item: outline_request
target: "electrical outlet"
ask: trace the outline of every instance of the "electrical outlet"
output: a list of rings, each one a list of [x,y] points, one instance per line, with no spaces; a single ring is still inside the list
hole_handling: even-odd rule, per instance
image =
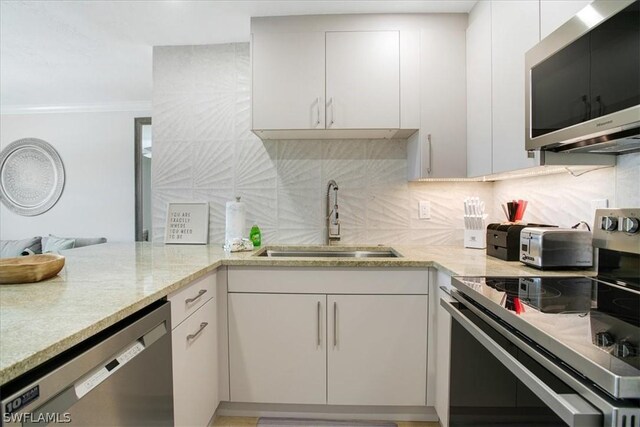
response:
[[[607,208],[608,208],[608,199],[593,199],[595,200],[591,200],[591,211],[595,211],[596,209]]]
[[[419,204],[419,219],[429,219],[431,218],[430,211],[430,201],[420,201]]]

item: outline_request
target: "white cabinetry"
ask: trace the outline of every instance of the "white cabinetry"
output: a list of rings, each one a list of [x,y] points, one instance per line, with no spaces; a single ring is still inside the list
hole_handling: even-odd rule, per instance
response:
[[[466,177],[467,170],[465,153],[467,144],[466,127],[466,95],[465,82],[466,78],[465,65],[465,31],[467,24],[466,16],[449,15],[436,22],[427,23],[418,33],[419,41],[416,54],[419,58],[420,127],[418,132],[410,137],[408,143],[408,180],[415,180],[423,178],[451,178]]]
[[[172,346],[174,401],[174,424],[180,426],[207,426],[219,404],[218,389],[217,336],[217,317],[215,292],[216,276],[214,272],[169,296],[172,310]]]
[[[529,157],[525,147],[525,131],[524,110],[525,104],[524,54],[540,40],[539,29],[540,6],[538,0],[520,0],[515,2],[501,1],[479,1],[470,14],[467,32],[467,81],[468,97],[467,168],[468,176],[472,177],[520,169],[536,165],[536,160]]]
[[[242,267],[229,270],[229,338],[231,402],[332,404],[341,405],[389,405],[420,406],[426,403],[427,332],[427,302],[428,276],[426,270],[408,269],[354,269],[262,268]],[[255,277],[260,277],[259,290],[255,289]],[[379,288],[381,294],[371,295]],[[412,295],[398,295],[404,291]]]
[[[255,71],[252,75],[253,84],[252,93],[253,129],[316,129],[325,127],[325,32],[288,32],[286,33],[260,33],[252,35],[252,66]]]
[[[489,174],[492,172],[492,132],[491,125],[492,121],[491,84],[491,1],[479,1],[470,13],[466,37],[467,83],[467,175],[471,177]]]
[[[427,334],[427,295],[329,295],[327,306],[330,312],[328,326],[329,333],[328,354],[328,404],[367,405],[425,405],[425,393]]]
[[[326,295],[251,294],[229,294],[229,341],[230,355],[231,401],[244,402],[317,404],[326,403]]]
[[[262,139],[293,139],[406,138],[417,129],[419,102],[417,95],[417,57],[405,54],[407,46],[401,35],[416,19],[393,14],[388,18],[348,15],[327,16],[274,17],[252,18],[252,130]]]
[[[348,32],[326,32],[326,83],[327,105],[327,128],[346,129],[373,128],[400,128],[400,84],[399,31],[350,31]]]
[[[539,41],[539,0],[519,0],[517,1],[493,1],[491,5],[492,15],[491,23],[492,33],[492,102],[493,174],[535,166],[537,159],[529,158],[525,146],[525,53]]]

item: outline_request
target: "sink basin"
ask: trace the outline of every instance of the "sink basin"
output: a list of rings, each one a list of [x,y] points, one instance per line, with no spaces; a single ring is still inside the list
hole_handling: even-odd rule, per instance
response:
[[[352,250],[348,248],[337,248],[323,247],[321,248],[292,248],[272,249],[268,248],[255,256],[264,257],[320,257],[343,258],[398,258],[402,256],[390,248],[378,248],[376,247],[364,250]]]

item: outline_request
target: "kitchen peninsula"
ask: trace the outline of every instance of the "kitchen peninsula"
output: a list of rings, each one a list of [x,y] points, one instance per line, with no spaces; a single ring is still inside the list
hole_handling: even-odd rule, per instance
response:
[[[527,267],[518,262],[506,262],[487,257],[483,251],[450,246],[419,247],[407,246],[393,246],[403,257],[392,259],[375,259],[279,258],[257,257],[251,252],[229,254],[214,246],[167,246],[144,243],[110,243],[65,252],[66,266],[59,275],[45,282],[19,285],[3,285],[0,290],[0,383],[4,384],[141,309],[217,269],[225,266],[302,267],[375,267],[434,268],[448,275],[505,275],[516,276],[584,274],[594,274],[589,271],[565,271],[543,272]]]

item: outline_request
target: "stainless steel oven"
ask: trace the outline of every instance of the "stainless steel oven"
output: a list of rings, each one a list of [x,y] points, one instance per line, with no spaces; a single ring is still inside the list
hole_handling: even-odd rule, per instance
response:
[[[593,242],[598,250],[598,273],[596,277],[558,275],[539,277],[452,277],[452,301],[439,301],[452,317],[451,329],[449,425],[574,426],[640,427],[640,208],[634,209],[610,209],[597,211]]]

